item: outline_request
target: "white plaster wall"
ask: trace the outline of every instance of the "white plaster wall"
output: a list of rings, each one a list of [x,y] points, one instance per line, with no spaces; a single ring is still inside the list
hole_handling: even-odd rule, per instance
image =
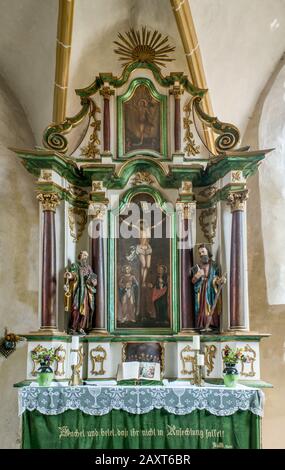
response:
[[[285,0],[188,0],[190,5],[201,51],[208,87],[215,115],[221,120],[233,123],[240,129],[243,134],[251,118],[256,102],[265,84],[285,49]]]
[[[3,336],[5,325],[11,332],[22,333],[38,328],[37,316],[38,264],[38,206],[33,189],[33,182],[31,177],[13,153],[6,148],[10,146],[33,146],[34,139],[23,110],[1,77],[0,78],[0,261],[0,337]],[[1,392],[0,409],[1,422],[0,429],[0,448],[13,448],[19,445],[19,420],[17,416],[17,394],[13,384],[25,378],[26,360],[26,344],[22,343],[12,355],[6,359],[0,355],[0,388]]]
[[[265,270],[267,289],[267,296],[269,305],[285,304],[285,261],[284,238],[285,216],[285,190],[284,186],[285,172],[285,67],[283,67],[277,76],[269,94],[268,94],[263,107],[259,127],[259,136],[260,148],[276,148],[265,160],[260,168],[260,190],[262,225],[262,230],[264,243],[265,265]]]
[[[53,99],[53,89],[55,69],[56,37],[58,6],[58,0],[0,0],[0,42],[1,46],[0,63],[1,74],[14,92],[24,109],[33,130],[37,144],[41,146],[42,134],[43,130],[51,121]]]

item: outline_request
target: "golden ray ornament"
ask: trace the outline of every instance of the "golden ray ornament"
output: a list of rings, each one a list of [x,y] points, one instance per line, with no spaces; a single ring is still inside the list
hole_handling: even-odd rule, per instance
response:
[[[136,31],[132,28],[123,34],[119,33],[118,37],[120,41],[113,41],[119,47],[113,51],[120,56],[119,60],[123,62],[122,66],[125,66],[135,62],[152,63],[158,66],[165,66],[165,62],[170,62],[175,59],[169,57],[169,53],[174,51],[175,47],[170,46],[168,40],[168,36],[163,37],[163,35],[156,30],[152,32],[144,27],[142,27],[141,31]]]

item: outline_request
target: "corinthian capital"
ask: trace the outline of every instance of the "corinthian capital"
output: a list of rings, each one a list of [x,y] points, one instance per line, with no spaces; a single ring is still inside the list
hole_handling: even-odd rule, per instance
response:
[[[227,199],[228,203],[231,207],[232,212],[237,211],[244,211],[245,207],[245,203],[248,198],[248,191],[246,188],[245,190],[230,192],[228,195]]]
[[[61,198],[59,194],[51,192],[45,192],[37,194],[37,199],[38,199],[42,206],[43,211],[51,211],[55,212],[56,211],[56,207],[59,205]]]
[[[91,216],[92,219],[99,220],[103,220],[105,216],[107,208],[108,200],[104,201],[106,202],[99,203],[95,202],[90,202],[89,205],[88,215]]]

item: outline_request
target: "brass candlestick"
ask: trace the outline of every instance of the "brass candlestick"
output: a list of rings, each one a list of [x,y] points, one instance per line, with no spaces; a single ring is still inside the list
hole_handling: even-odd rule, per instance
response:
[[[79,350],[77,349],[72,349],[71,352],[73,352],[77,353],[77,363],[72,365],[71,364],[72,374],[68,384],[70,386],[75,386],[82,385],[82,380],[80,376],[80,369],[82,364],[81,362],[81,358],[79,355]]]

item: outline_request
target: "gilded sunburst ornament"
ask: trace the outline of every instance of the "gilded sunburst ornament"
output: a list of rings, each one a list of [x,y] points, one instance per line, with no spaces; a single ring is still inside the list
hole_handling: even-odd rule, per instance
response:
[[[168,40],[168,36],[163,37],[163,35],[157,31],[152,32],[146,29],[146,27],[142,27],[142,31],[136,31],[132,28],[123,34],[119,33],[118,37],[120,41],[113,41],[119,47],[113,51],[120,56],[119,60],[123,62],[122,66],[128,65],[135,62],[153,63],[159,66],[165,66],[165,62],[170,62],[175,59],[169,57],[169,53],[174,51],[175,47],[170,46]]]

